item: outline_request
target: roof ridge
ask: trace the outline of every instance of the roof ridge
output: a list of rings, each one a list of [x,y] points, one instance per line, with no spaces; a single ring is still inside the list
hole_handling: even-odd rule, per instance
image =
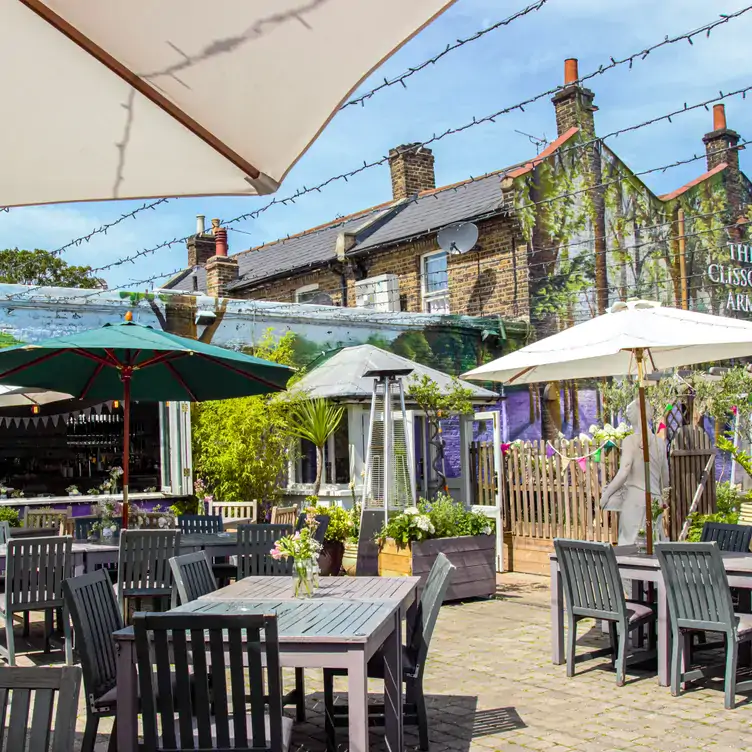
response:
[[[729,165],[725,162],[721,162],[715,167],[709,170],[675,190],[666,194],[659,195],[658,199],[662,201],[668,201],[677,197],[695,186],[726,169]]]

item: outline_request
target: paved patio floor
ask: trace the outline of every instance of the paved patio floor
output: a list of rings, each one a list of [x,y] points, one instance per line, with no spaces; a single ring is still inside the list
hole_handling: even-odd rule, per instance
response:
[[[724,711],[722,689],[719,683],[690,691],[679,698],[672,698],[668,689],[659,687],[654,674],[629,672],[627,686],[618,689],[606,658],[578,664],[577,677],[567,680],[564,666],[551,666],[547,579],[510,573],[501,576],[497,599],[443,607],[433,641],[426,679],[431,725],[431,752],[486,752],[490,750],[536,750],[596,752],[625,749],[636,752],[706,750],[716,752],[752,749],[752,706],[745,695],[737,695],[738,707],[733,711]],[[295,727],[292,750],[323,752],[324,747],[321,684],[316,672],[307,673],[308,722]],[[581,645],[603,645],[603,637],[594,627],[582,626]],[[18,665],[47,664],[46,656],[36,652],[21,656]],[[105,750],[110,723],[102,721],[97,752]],[[372,732],[372,749],[380,752],[384,747],[380,730]],[[417,736],[408,729],[408,749],[417,749]],[[85,713],[82,696],[78,726],[83,731]],[[39,651],[41,644],[33,633],[31,648]],[[346,729],[341,729],[342,749],[346,749]],[[380,689],[376,682],[372,688],[376,700]],[[25,650],[25,642],[18,638],[18,649]],[[48,657],[61,661],[60,651]]]

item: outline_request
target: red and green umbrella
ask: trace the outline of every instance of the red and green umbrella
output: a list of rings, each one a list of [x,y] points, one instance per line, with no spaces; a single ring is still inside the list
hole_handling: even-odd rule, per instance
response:
[[[124,412],[123,473],[123,525],[127,527],[130,436],[130,401],[206,401],[264,394],[284,390],[293,371],[288,367],[231,350],[185,338],[128,321],[30,344],[0,350],[0,383],[55,390],[86,400],[122,400]]]

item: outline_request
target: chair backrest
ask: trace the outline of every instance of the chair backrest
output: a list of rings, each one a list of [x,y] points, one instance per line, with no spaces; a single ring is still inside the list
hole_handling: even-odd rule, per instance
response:
[[[247,522],[257,522],[257,515],[258,505],[257,501],[225,502],[209,501],[207,511],[207,515],[220,515],[226,523],[229,520],[236,519],[243,520]]]
[[[11,538],[7,546],[5,596],[6,609],[15,611],[62,607],[64,603],[63,599],[62,582],[72,575],[72,537],[68,536]]]
[[[97,516],[88,516],[72,517],[73,529],[73,536],[75,540],[87,540],[91,534],[93,525],[100,520]],[[112,524],[115,525],[118,531],[122,530],[122,521],[119,517],[112,520]]]
[[[294,505],[289,507],[280,507],[276,505],[272,507],[271,514],[271,524],[283,524],[293,526],[297,523],[298,513],[298,505]]]
[[[71,616],[76,638],[76,647],[80,654],[87,704],[91,713],[96,700],[116,686],[117,672],[117,654],[113,632],[123,628],[124,624],[111,582],[105,570],[100,569],[63,582],[64,598]]]
[[[329,516],[325,515],[316,515],[317,527],[314,533],[314,539],[323,544],[330,520]],[[295,530],[299,531],[304,527],[306,519],[306,514],[299,514]]]
[[[175,613],[158,614],[136,613],[133,618],[143,724],[144,748],[152,751],[210,749],[281,752],[282,747],[282,705],[278,634],[276,617],[250,614],[227,615]],[[267,679],[268,697],[264,697],[264,667]],[[246,693],[246,685],[250,685],[250,698]],[[264,716],[268,702],[268,721]]]
[[[76,720],[81,677],[81,669],[77,667],[52,668],[48,667],[10,667],[0,669],[0,752],[20,752],[28,748],[31,752],[70,752],[74,749]],[[32,704],[34,710],[29,713]],[[54,733],[52,730],[54,716]]]
[[[238,526],[238,557],[238,579],[256,575],[287,575],[292,573],[292,560],[276,560],[269,554],[275,542],[279,539],[293,532],[292,525],[252,524],[243,524]]]
[[[9,523],[7,520],[2,520],[0,523],[0,545],[6,545],[10,539],[11,535],[11,531]]]
[[[736,624],[730,590],[719,547],[716,542],[686,543],[672,543],[657,543],[655,550],[661,568],[669,605],[669,618],[679,627],[730,632]]]
[[[746,553],[750,553],[750,545],[752,542],[752,526],[748,525],[741,525],[712,522],[705,522],[701,534],[701,542],[708,542],[715,541],[719,549],[723,551]]]
[[[612,545],[608,543],[589,542],[579,540],[555,539],[554,544],[568,608],[573,615],[623,621],[627,621],[627,612],[623,586]]]
[[[186,534],[203,533],[218,533],[223,531],[223,520],[221,516],[217,514],[207,515],[200,515],[186,514],[178,516],[177,520],[178,526],[182,533]]]
[[[169,563],[181,603],[186,603],[192,601],[217,589],[216,581],[213,574],[212,568],[205,551],[199,551],[192,553],[170,558]]]
[[[419,676],[423,673],[432,635],[444,597],[449,586],[452,574],[456,568],[443,553],[439,553],[430,571],[421,595],[414,618],[409,626],[407,639],[408,649],[414,657],[417,672]]]
[[[43,529],[51,529],[57,532],[61,531],[65,526],[68,516],[66,511],[43,509],[32,509],[26,506],[24,517],[24,524],[26,528]]]
[[[119,546],[118,579],[121,596],[163,596],[170,595],[172,590],[172,575],[168,560],[178,554],[180,532],[174,529],[146,530],[126,530],[121,532]]]

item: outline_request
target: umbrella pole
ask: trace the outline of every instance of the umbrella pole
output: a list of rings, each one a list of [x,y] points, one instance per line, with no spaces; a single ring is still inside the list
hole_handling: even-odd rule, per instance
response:
[[[123,467],[123,491],[122,514],[122,529],[127,531],[128,527],[129,501],[128,500],[129,482],[130,438],[131,385],[131,372],[123,370],[122,376],[124,396],[123,400],[124,418],[123,457],[122,463]]]
[[[652,502],[650,475],[650,458],[648,436],[647,413],[645,391],[643,382],[644,372],[643,349],[636,349],[635,354],[638,376],[638,394],[640,414],[643,451],[645,493],[646,521],[645,527],[647,550],[648,556],[653,554],[653,535]]]

